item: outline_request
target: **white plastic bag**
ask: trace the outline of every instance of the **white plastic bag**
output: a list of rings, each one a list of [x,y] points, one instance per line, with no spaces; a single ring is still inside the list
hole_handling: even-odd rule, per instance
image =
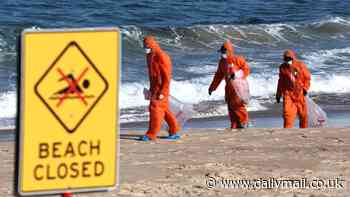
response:
[[[191,119],[194,113],[193,105],[191,104],[184,103],[180,101],[176,98],[170,95],[169,100],[170,110],[176,117],[178,123],[181,128],[183,128],[185,123],[190,119]],[[148,89],[144,88],[143,93],[146,100],[149,100],[150,96],[150,93]]]
[[[171,111],[176,117],[178,124],[183,128],[186,122],[190,119],[191,119],[194,114],[194,112],[193,105],[191,104],[184,103],[172,96],[170,96],[169,99],[170,109]]]
[[[231,83],[237,95],[242,101],[243,103],[248,104],[250,99],[250,94],[248,81],[246,79],[238,78],[239,79],[231,80]]]
[[[325,127],[327,124],[328,120],[326,112],[323,111],[321,107],[314,102],[310,97],[306,96],[305,99],[306,99],[307,107],[308,123],[308,127],[311,128],[318,128]]]

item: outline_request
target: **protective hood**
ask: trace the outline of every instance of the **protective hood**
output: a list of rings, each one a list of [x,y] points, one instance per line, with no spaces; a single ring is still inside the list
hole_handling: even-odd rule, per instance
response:
[[[151,48],[153,52],[154,51],[159,51],[160,49],[160,47],[156,40],[153,36],[146,36],[144,39],[144,46],[148,48]]]
[[[284,59],[286,57],[290,57],[294,59],[292,60],[297,60],[296,53],[292,50],[286,50],[284,53]]]
[[[227,51],[227,55],[233,57],[234,55],[234,49],[232,44],[228,39],[227,42],[226,40],[222,46],[222,48],[226,49]]]

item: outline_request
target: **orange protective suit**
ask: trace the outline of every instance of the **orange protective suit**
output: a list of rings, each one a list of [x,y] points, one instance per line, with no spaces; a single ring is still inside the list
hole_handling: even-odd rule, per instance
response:
[[[300,120],[299,125],[300,128],[307,128],[307,122],[308,124],[307,115],[307,108],[306,104],[305,97],[310,86],[310,73],[305,64],[299,60],[297,60],[295,52],[291,50],[284,51],[284,59],[289,58],[293,59],[291,65],[284,63],[280,65],[278,85],[276,96],[277,102],[279,102],[281,96],[283,96],[283,108],[284,128],[293,128],[296,116],[298,115]]]
[[[218,68],[216,72],[212,82],[209,88],[209,94],[217,89],[217,88],[224,78],[226,82],[225,91],[225,100],[228,105],[229,116],[231,123],[231,128],[243,128],[248,122],[248,113],[245,105],[237,95],[234,89],[229,80],[231,80],[230,78],[233,73],[241,72],[242,78],[246,78],[250,73],[250,69],[248,65],[243,57],[234,55],[234,49],[230,40],[223,43],[222,49],[226,50],[227,58],[221,58],[219,62]]]
[[[169,90],[171,78],[172,71],[172,67],[171,60],[168,54],[163,51],[160,47],[153,36],[148,36],[144,38],[144,46],[151,49],[151,53],[147,54],[147,62],[149,74],[150,84],[150,102],[149,109],[150,115],[149,128],[146,134],[150,139],[155,140],[161,128],[163,120],[164,118],[167,123],[169,127],[169,135],[174,135],[179,129],[176,118],[169,108]],[[163,98],[159,97],[163,96]]]

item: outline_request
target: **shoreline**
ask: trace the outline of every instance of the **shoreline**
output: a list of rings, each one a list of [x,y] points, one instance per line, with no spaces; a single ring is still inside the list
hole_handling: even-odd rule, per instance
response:
[[[283,128],[283,120],[281,114],[275,112],[255,111],[249,113],[250,121],[250,128],[254,129],[275,128]],[[186,133],[192,129],[207,129],[224,128],[228,128],[229,124],[228,115],[219,115],[221,116],[206,117],[194,118],[189,120],[185,125],[183,132]],[[350,127],[350,111],[344,111],[332,110],[327,113],[329,121],[329,125],[325,128],[346,128]],[[120,123],[120,129],[121,133],[132,130],[137,131],[145,131],[148,127],[148,121],[139,121],[135,122]],[[17,127],[5,127],[0,129],[0,140],[2,139],[1,135],[3,135],[11,133],[15,133]],[[299,127],[298,126],[298,120],[295,121],[295,128]],[[166,129],[165,123],[164,122],[162,131]]]
[[[250,122],[250,129],[278,128],[283,128],[283,119],[281,113],[267,113],[263,111],[256,112],[249,112]],[[227,115],[222,116],[208,117],[199,118],[195,118],[188,121],[185,125],[184,133],[188,132],[192,129],[206,129],[225,128],[229,128],[229,120]],[[327,113],[329,121],[327,128],[346,128],[350,127],[350,112],[346,111],[331,111]],[[143,121],[139,122],[121,123],[121,131],[129,130],[144,131],[148,128],[148,121]],[[295,124],[295,128],[299,127],[298,126],[298,119],[296,119]],[[165,123],[163,123],[163,129],[166,129],[166,125],[164,128]]]

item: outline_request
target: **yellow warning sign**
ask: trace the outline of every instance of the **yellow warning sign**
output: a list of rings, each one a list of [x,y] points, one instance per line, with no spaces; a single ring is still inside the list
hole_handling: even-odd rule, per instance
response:
[[[20,119],[19,124],[20,134],[18,190],[21,195],[53,193],[100,190],[117,186],[118,130],[118,99],[120,63],[120,32],[114,28],[105,28],[103,29],[48,30],[40,31],[28,30],[23,32],[21,46],[21,81],[20,108]]]

